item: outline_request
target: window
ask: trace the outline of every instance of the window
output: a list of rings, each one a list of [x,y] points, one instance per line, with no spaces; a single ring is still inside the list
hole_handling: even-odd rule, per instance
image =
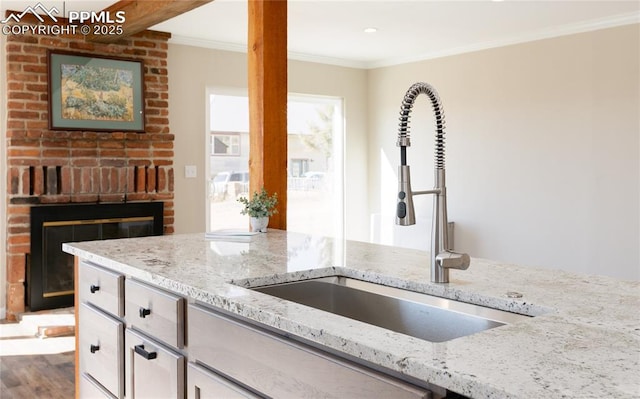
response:
[[[344,135],[343,131],[344,121],[342,109],[342,100],[335,98],[314,96],[290,95],[288,101],[288,192],[287,229],[291,231],[329,236],[340,238],[344,236],[344,210],[343,149]]]
[[[341,99],[315,96],[290,95],[288,101],[288,114],[287,132],[288,157],[287,164],[288,186],[287,229],[291,231],[330,236],[340,238],[344,236],[343,152],[344,132],[343,104]],[[212,230],[228,228],[249,228],[248,216],[240,215],[242,205],[236,199],[241,196],[248,196],[249,121],[248,100],[247,96],[210,94],[210,153],[208,170],[209,198],[207,205],[207,230]]]

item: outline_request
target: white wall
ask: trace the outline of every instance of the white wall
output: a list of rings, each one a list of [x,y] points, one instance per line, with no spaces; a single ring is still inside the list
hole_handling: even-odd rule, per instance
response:
[[[170,128],[175,137],[175,155],[174,159],[175,175],[175,231],[179,233],[204,231],[206,227],[205,212],[205,142],[208,130],[206,114],[207,110],[206,100],[207,88],[246,91],[247,83],[246,54],[171,44],[169,48],[168,64],[170,91]],[[346,236],[351,239],[366,240],[369,234],[367,200],[367,140],[366,95],[367,73],[363,70],[296,61],[290,61],[288,69],[288,89],[289,93],[323,95],[344,98],[346,125],[346,173],[345,177],[346,193]],[[184,165],[197,165],[198,175],[196,179],[185,179],[184,174]]]
[[[295,61],[289,63],[289,92],[344,97],[346,112],[346,230],[349,239],[368,240],[370,215],[385,213],[384,230],[394,229],[391,218],[395,205],[398,150],[395,146],[399,106],[406,89],[417,80],[432,83],[442,96],[447,124],[447,170],[450,220],[456,221],[456,249],[481,257],[500,261],[635,279],[640,279],[640,172],[639,27],[633,25],[368,71]],[[204,231],[206,98],[206,87],[246,90],[246,58],[244,54],[170,44],[169,61],[171,130],[175,137],[175,224],[177,233]],[[432,187],[433,117],[425,98],[419,98],[412,119],[412,146],[408,152],[415,190]],[[417,198],[417,214],[424,222],[414,228],[410,245],[422,241],[427,250],[432,198]],[[198,179],[185,179],[183,169],[186,164],[198,165]]]
[[[369,74],[369,188],[371,213],[392,213],[395,207],[396,180],[399,151],[395,146],[398,113],[404,93],[415,81],[426,81],[436,87],[443,101],[447,130],[447,176],[449,219],[456,222],[456,249],[470,253],[473,257],[640,280],[640,139],[640,30],[638,24],[373,70]],[[433,120],[431,107],[423,96],[416,101],[412,126],[412,146],[407,150],[414,191],[432,187]],[[420,198],[416,211],[419,216],[430,218],[431,198]],[[424,234],[424,249],[428,250],[428,232]]]

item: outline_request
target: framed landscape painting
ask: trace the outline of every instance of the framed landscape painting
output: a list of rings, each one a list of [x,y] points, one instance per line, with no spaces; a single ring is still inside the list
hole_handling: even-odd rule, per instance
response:
[[[54,130],[124,131],[144,132],[143,66],[141,61],[97,56],[91,56],[75,53],[49,51],[49,129]]]

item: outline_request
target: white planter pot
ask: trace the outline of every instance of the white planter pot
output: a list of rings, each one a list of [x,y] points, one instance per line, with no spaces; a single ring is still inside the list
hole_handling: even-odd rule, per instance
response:
[[[250,222],[252,229],[253,232],[267,232],[267,226],[269,222],[269,217],[250,217]]]

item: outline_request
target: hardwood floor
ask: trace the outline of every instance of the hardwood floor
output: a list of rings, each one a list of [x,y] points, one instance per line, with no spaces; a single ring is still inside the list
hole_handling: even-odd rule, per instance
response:
[[[0,399],[71,399],[75,397],[74,371],[75,361],[73,329],[73,310],[64,309],[55,311],[21,314],[18,322],[0,321]]]
[[[0,398],[5,399],[27,399],[36,398],[59,399],[69,399],[74,398],[75,391],[74,380],[74,351],[57,354],[14,356],[0,356]]]

